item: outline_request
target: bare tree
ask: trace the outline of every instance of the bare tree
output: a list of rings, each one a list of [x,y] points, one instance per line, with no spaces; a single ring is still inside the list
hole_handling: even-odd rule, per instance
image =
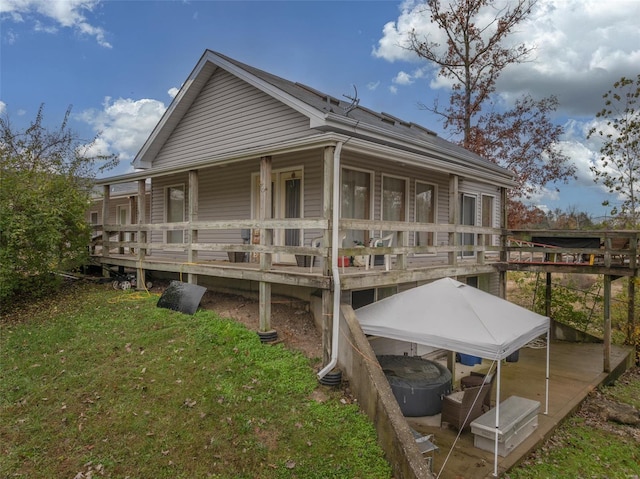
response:
[[[626,228],[638,228],[640,224],[640,108],[640,73],[635,79],[623,77],[614,83],[613,88],[603,95],[606,106],[596,114],[596,118],[605,120],[601,125],[590,130],[588,138],[596,136],[602,139],[600,164],[592,166],[591,170],[595,175],[594,182],[601,182],[608,188],[610,193],[623,198],[620,207],[612,206],[611,214],[623,221]],[[603,206],[611,206],[609,201],[604,201]]]
[[[493,162],[513,170],[518,179],[518,186],[509,193],[512,199],[529,198],[532,192],[550,183],[565,182],[575,174],[575,168],[555,146],[562,133],[562,128],[553,124],[549,117],[557,107],[555,96],[537,101],[525,95],[509,110],[501,113],[496,107],[496,81],[507,66],[525,61],[532,49],[523,44],[512,46],[505,41],[516,26],[529,16],[537,0],[521,0],[506,2],[503,8],[495,8],[495,0],[451,0],[445,3],[438,0],[426,0],[424,12],[429,12],[431,21],[445,34],[446,45],[419,36],[415,30],[410,33],[410,49],[439,68],[438,75],[453,82],[448,107],[441,109],[437,103],[429,109],[443,118],[445,127],[456,136],[461,136],[460,144]],[[493,9],[492,20],[480,24],[480,18]],[[514,212],[523,210],[517,207]]]

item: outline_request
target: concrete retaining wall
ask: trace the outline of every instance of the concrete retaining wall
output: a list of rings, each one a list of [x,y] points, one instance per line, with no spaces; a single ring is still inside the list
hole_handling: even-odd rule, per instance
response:
[[[342,304],[341,308],[339,350],[339,365],[362,409],[373,422],[377,431],[379,443],[385,452],[386,457],[392,466],[395,479],[431,479],[435,476],[430,472],[427,462],[418,449],[411,431],[403,415],[386,378],[366,337],[362,330],[351,306]]]

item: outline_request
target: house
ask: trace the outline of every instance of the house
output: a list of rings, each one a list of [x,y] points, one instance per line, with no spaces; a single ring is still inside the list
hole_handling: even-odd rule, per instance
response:
[[[284,294],[310,301],[323,331],[326,368],[335,365],[337,333],[332,321],[341,301],[358,307],[394,293],[441,277],[453,277],[499,295],[504,290],[504,271],[494,265],[503,260],[506,192],[514,184],[512,173],[444,139],[429,130],[386,113],[376,113],[359,104],[358,98],[337,98],[242,63],[207,49],[134,160],[135,172],[98,181],[104,193],[100,212],[93,213],[103,237],[95,246],[95,259],[104,264],[169,274],[213,288],[260,294],[259,333],[269,337],[271,295]],[[133,193],[119,197],[111,192],[115,184],[137,182]]]

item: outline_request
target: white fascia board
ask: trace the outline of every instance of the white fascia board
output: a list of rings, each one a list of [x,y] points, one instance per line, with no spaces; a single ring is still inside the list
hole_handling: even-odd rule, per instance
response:
[[[215,70],[215,68],[205,70],[208,61],[205,54],[198,63],[182,86],[141,148],[132,163],[134,168],[150,168],[152,158],[146,158],[158,140],[164,143],[175,126],[186,112],[197,95],[205,84],[205,79],[203,75],[208,79]],[[176,124],[171,126],[172,121]],[[166,130],[170,127],[170,131]]]
[[[323,121],[324,113],[295,98],[271,84],[260,79],[252,74],[208,50],[203,55],[158,123],[148,138],[132,163],[135,168],[152,168],[151,160],[146,157],[157,140],[162,141],[162,132],[167,137],[171,133],[164,130],[168,127],[174,130],[169,124],[172,119],[176,124],[188,109],[195,98],[217,67],[223,68],[232,74],[294,109],[309,118],[311,123]],[[184,106],[181,113],[179,106]],[[178,118],[173,117],[178,113]],[[214,67],[208,69],[208,65]]]

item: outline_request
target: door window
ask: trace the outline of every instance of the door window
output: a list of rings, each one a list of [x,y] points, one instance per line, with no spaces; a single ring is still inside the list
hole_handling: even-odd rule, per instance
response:
[[[461,203],[460,212],[461,216],[460,223],[461,225],[474,226],[476,225],[476,197],[471,195],[463,194],[461,196]],[[460,245],[464,246],[475,245],[475,237],[474,233],[463,233],[459,235]],[[461,256],[474,256],[476,252],[470,251],[464,251]]]
[[[415,203],[415,221],[422,223],[435,223],[435,186],[433,185],[420,182],[416,182]],[[416,246],[434,246],[434,234],[431,232],[417,232],[415,242]]]
[[[168,223],[185,221],[185,193],[183,184],[178,186],[171,186],[166,189],[166,220]],[[184,230],[166,231],[166,243],[184,243]]]
[[[341,197],[341,217],[352,219],[371,219],[371,174],[368,172],[344,168],[343,167],[342,172]],[[367,244],[369,239],[367,231],[352,231],[346,232],[347,236],[345,240],[345,246],[349,247],[356,243]]]

